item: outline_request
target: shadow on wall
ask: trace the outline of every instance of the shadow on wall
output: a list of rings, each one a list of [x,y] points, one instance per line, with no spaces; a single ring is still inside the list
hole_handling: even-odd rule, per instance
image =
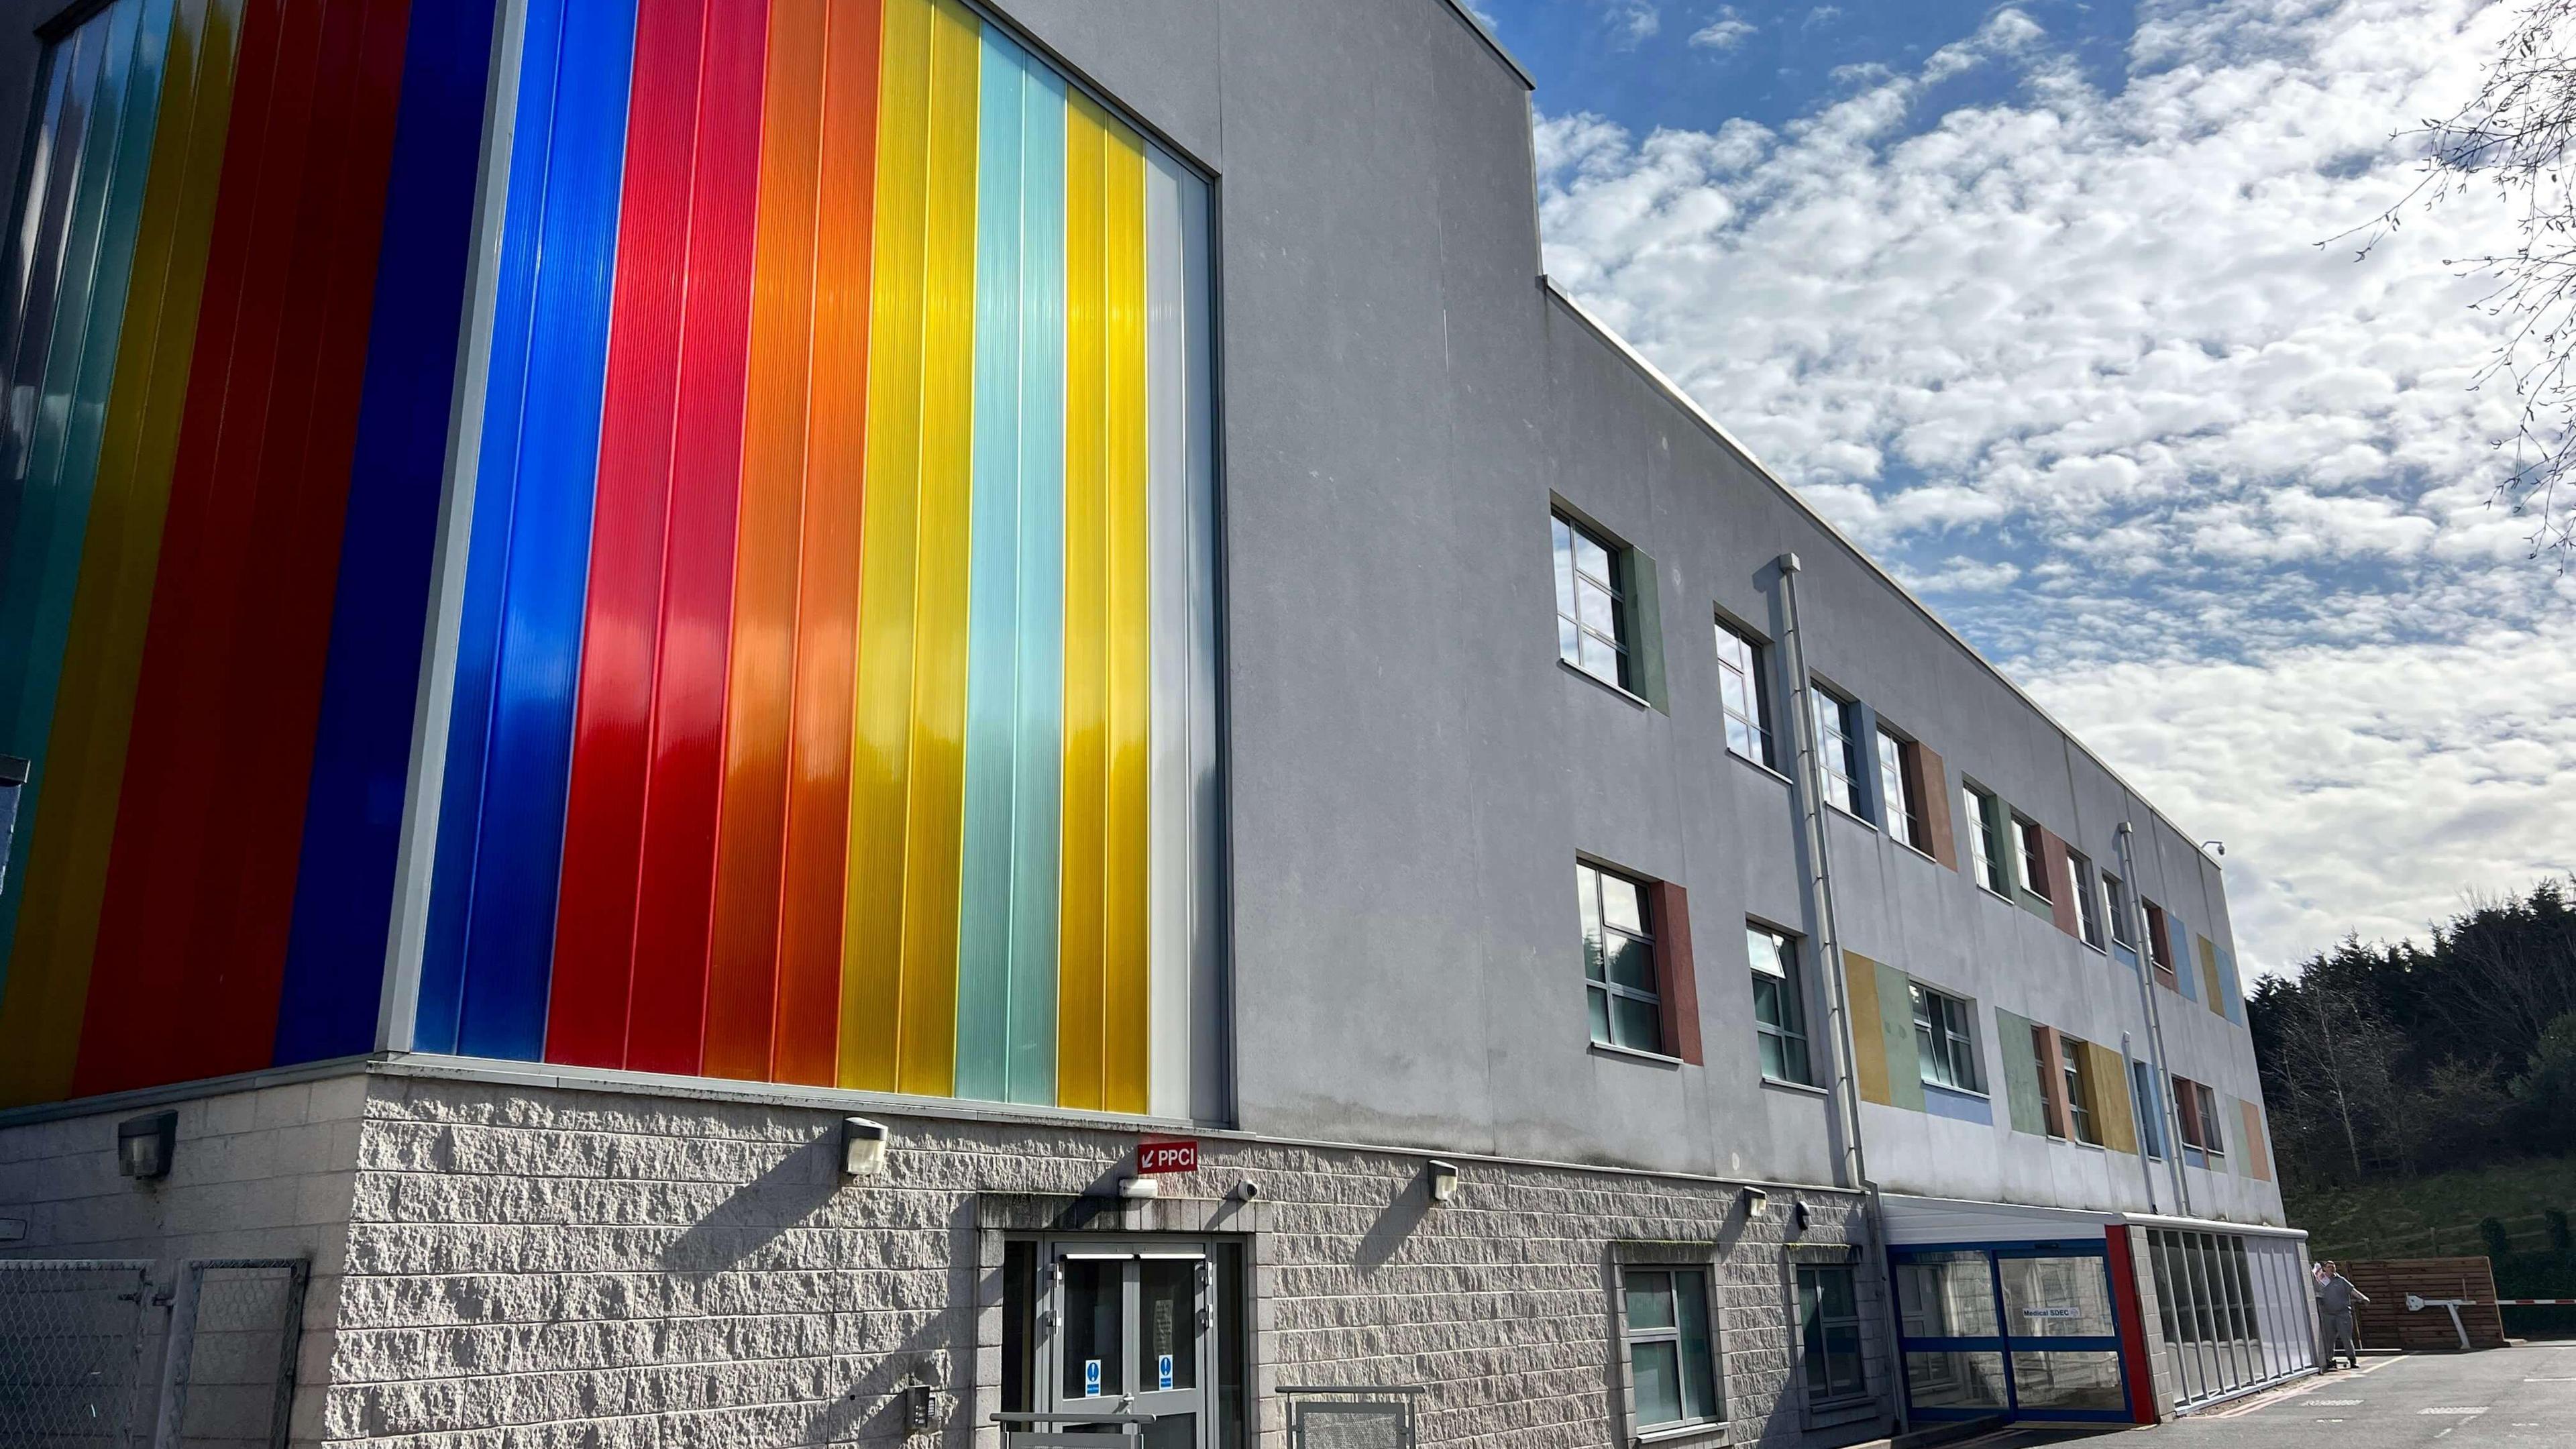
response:
[[[1360,1240],[1355,1256],[1355,1267],[1363,1272],[1374,1271],[1391,1260],[1431,1211],[1428,1164],[1399,1186],[1395,1196]]]

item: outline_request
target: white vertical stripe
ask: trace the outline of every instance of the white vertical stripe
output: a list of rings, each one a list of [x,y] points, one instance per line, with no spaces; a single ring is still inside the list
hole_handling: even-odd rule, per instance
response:
[[[1215,400],[1218,392],[1212,341],[1216,307],[1211,245],[1212,199],[1208,185],[1191,172],[1181,174],[1180,247],[1187,312],[1187,557],[1189,588],[1188,796],[1190,915],[1194,1055],[1191,1098],[1195,1118],[1232,1124],[1230,996],[1226,950],[1225,842],[1219,730],[1220,659],[1218,625],[1220,601]]]
[[[1190,680],[1191,608],[1188,573],[1190,367],[1183,245],[1183,175],[1172,159],[1149,145],[1144,194],[1147,321],[1147,395],[1152,718],[1149,774],[1150,1112],[1167,1117],[1189,1116],[1191,1069],[1190,869],[1188,700]]]
[[[504,237],[525,18],[525,0],[503,0],[497,8],[468,284],[471,307],[458,350],[455,393],[428,608],[430,635],[423,659],[379,1010],[377,1049],[403,1051],[412,1047],[453,700],[454,673],[470,548],[500,250]]]

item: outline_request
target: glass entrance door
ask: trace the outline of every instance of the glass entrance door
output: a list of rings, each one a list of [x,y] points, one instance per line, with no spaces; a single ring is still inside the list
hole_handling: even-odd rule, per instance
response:
[[[1972,1418],[2001,1411],[2017,1417],[2104,1422],[2126,1420],[2125,1371],[2104,1246],[2078,1242],[1948,1248],[1896,1248],[1891,1253],[1901,1314],[1901,1341],[1910,1407],[1916,1417],[1931,1420]]]
[[[1217,1297],[1207,1249],[1201,1244],[1163,1243],[1141,1248],[1120,1244],[1065,1242],[1050,1245],[1046,1312],[1040,1321],[1040,1375],[1050,1412],[1121,1412],[1154,1416],[1142,1435],[1148,1449],[1212,1449],[1217,1335]]]

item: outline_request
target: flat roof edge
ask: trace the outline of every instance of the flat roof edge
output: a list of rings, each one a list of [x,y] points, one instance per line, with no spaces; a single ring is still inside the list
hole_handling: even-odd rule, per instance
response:
[[[2038,716],[2178,838],[2193,843],[2199,838],[2175,824],[2137,787],[2091,749],[2076,732],[2067,727],[1832,522],[1788,486],[1739,439],[1631,343],[1557,284],[1552,277],[1542,273],[1538,280],[1546,294],[1597,335],[1786,500]],[[2211,863],[2205,851],[2200,853],[2204,864]]]
[[[1493,55],[1516,75],[1526,90],[1535,92],[1536,86],[1534,78],[1509,50],[1503,46],[1487,25],[1461,0],[1442,0],[1443,4],[1478,36]]]

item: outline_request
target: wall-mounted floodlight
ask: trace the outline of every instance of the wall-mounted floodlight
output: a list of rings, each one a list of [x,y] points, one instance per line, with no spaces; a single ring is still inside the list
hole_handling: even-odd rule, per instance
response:
[[[1150,1200],[1159,1198],[1159,1177],[1148,1175],[1136,1175],[1121,1179],[1118,1188],[1119,1197],[1129,1200]]]
[[[1810,1213],[1808,1206],[1801,1200],[1793,1200],[1787,1218],[1787,1235],[1794,1238],[1803,1235],[1809,1225]]]
[[[1768,1194],[1760,1188],[1748,1187],[1743,1189],[1742,1196],[1748,1219],[1759,1218],[1766,1214],[1769,1201]]]
[[[887,1153],[888,1130],[883,1123],[852,1115],[844,1118],[842,1126],[843,1174],[850,1177],[876,1176],[884,1171]]]
[[[1457,1191],[1460,1178],[1459,1168],[1453,1163],[1434,1159],[1427,1163],[1427,1191],[1430,1202],[1435,1205],[1447,1204],[1453,1199]]]
[[[120,1174],[140,1180],[156,1180],[166,1177],[171,1170],[175,1147],[176,1111],[165,1111],[120,1122],[117,1131],[117,1151]]]

